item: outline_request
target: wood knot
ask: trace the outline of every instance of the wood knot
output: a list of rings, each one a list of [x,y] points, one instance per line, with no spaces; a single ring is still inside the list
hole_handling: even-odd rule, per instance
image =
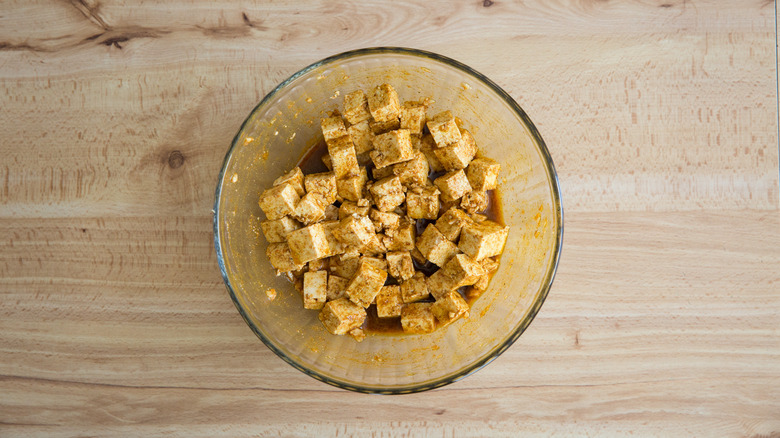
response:
[[[183,154],[178,150],[174,150],[169,153],[167,161],[169,168],[176,169],[180,167],[184,164],[185,158]]]
[[[491,6],[494,5],[494,1],[490,0],[483,0],[482,4],[484,8],[485,6],[486,8]]]

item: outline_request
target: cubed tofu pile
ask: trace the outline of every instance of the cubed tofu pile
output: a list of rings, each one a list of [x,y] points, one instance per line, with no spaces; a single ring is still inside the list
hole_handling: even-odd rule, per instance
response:
[[[508,228],[482,214],[488,206],[488,192],[497,188],[500,164],[491,158],[477,156],[477,144],[469,131],[461,128],[450,110],[427,116],[427,102],[400,102],[395,89],[383,83],[366,94],[361,89],[345,96],[343,113],[335,112],[320,122],[328,153],[321,159],[330,171],[304,175],[299,166],[276,180],[259,198],[259,205],[267,219],[260,225],[268,242],[267,257],[279,275],[285,274],[301,292],[305,309],[319,310],[319,318],[328,331],[336,335],[350,335],[360,342],[365,338],[364,326],[370,312],[380,318],[396,318],[405,333],[428,333],[469,313],[468,299],[477,298],[486,288],[507,240]],[[366,311],[375,305],[375,313]]]

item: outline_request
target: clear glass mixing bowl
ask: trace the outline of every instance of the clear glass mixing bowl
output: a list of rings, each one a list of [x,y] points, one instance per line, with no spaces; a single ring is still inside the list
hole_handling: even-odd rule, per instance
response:
[[[507,349],[525,330],[539,310],[551,286],[561,251],[563,227],[559,188],[551,157],[538,131],[519,105],[495,83],[466,65],[434,53],[402,48],[370,48],[343,53],[309,65],[279,85],[258,104],[238,131],[227,154],[218,181],[214,211],[215,246],[222,275],[231,296],[244,320],[267,346],[290,365],[319,380],[349,390],[376,393],[411,393],[443,386],[476,371]],[[330,335],[318,320],[317,311],[303,310],[300,295],[285,278],[277,277],[265,256],[266,243],[259,226],[264,217],[257,204],[259,193],[283,173],[291,169],[320,138],[319,119],[342,105],[344,95],[359,88],[365,90],[385,82],[394,86],[402,101],[433,97],[430,114],[449,109],[469,126],[482,152],[501,163],[500,192],[505,224],[511,227],[500,266],[487,291],[474,303],[469,317],[428,335],[372,335],[359,344],[350,337]],[[270,288],[277,290],[277,298],[271,302],[265,293]]]

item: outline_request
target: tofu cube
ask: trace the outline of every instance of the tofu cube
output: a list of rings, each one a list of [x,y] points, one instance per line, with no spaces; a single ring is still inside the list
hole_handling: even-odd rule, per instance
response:
[[[388,270],[388,263],[386,259],[375,257],[365,256],[360,257],[360,263],[368,263],[377,268],[386,271]]]
[[[336,221],[339,219],[338,214],[339,208],[332,204],[330,204],[325,207],[325,215],[323,220],[326,221]]]
[[[468,298],[474,298],[480,295],[483,291],[487,290],[491,276],[489,274],[485,274],[478,279],[469,289]],[[474,290],[481,293],[478,295],[474,295]]]
[[[371,172],[374,180],[379,180],[391,176],[395,175],[393,166],[388,166],[381,168],[373,168]]]
[[[373,150],[373,139],[374,135],[370,128],[368,120],[364,120],[347,128],[348,134],[353,143],[357,155],[359,156]]]
[[[357,90],[344,96],[344,118],[351,124],[357,124],[363,121],[367,120],[371,117],[366,96],[362,90]]]
[[[384,122],[380,122],[373,120],[369,121],[369,128],[374,135],[378,135],[390,132],[395,130],[400,129],[400,121],[398,118],[394,118]]]
[[[426,121],[426,107],[423,103],[417,102],[406,102],[401,106],[400,113],[400,125],[401,129],[408,129],[412,135],[421,135]]]
[[[367,97],[369,110],[373,119],[379,122],[384,122],[394,118],[398,118],[400,110],[400,105],[397,93],[391,85],[385,83],[377,86],[372,90]]]
[[[277,271],[277,275],[280,273],[285,273],[295,271],[303,268],[303,264],[295,262],[291,254],[290,248],[287,243],[283,242],[284,243],[270,243],[266,249],[266,255],[270,263]]]
[[[329,267],[329,258],[325,258],[321,259],[313,260],[307,263],[307,268],[308,272],[312,272],[324,270],[327,271]]]
[[[324,219],[324,214],[325,201],[318,193],[307,193],[300,199],[291,215],[294,218],[305,225],[309,225]]]
[[[381,318],[399,317],[404,304],[401,298],[400,286],[394,285],[389,285],[387,286],[383,286],[376,298],[376,302],[377,316]]]
[[[420,151],[425,157],[429,165],[430,170],[433,172],[440,172],[445,170],[444,166],[435,154],[435,150],[438,148],[435,143],[432,136],[426,135],[421,138],[420,145]]]
[[[340,298],[326,303],[323,307],[318,317],[328,331],[335,335],[343,335],[354,329],[359,328],[364,322],[367,315],[364,308],[353,303],[345,298]]]
[[[427,122],[428,128],[436,144],[439,148],[458,142],[461,138],[461,133],[450,110],[446,110],[436,115]]]
[[[471,214],[469,215],[472,220],[476,223],[480,223],[485,221],[488,220],[487,216],[483,214],[475,213],[476,214]]]
[[[436,220],[435,225],[438,230],[449,240],[454,242],[458,240],[462,229],[467,224],[473,222],[471,218],[462,210],[456,207],[453,207],[449,209]]]
[[[333,140],[343,136],[347,136],[347,130],[340,116],[335,116],[321,119],[321,129],[324,137],[326,141]]]
[[[344,244],[359,248],[369,243],[372,238],[376,235],[373,224],[367,216],[350,215],[340,220],[338,226],[334,228],[334,236]]]
[[[470,256],[474,261],[479,261],[487,257],[492,257],[502,253],[508,234],[508,227],[504,227],[490,220],[486,220],[478,223],[468,224],[462,229],[458,247],[459,249]]]
[[[258,202],[260,207],[265,214],[268,220],[278,220],[293,212],[300,198],[292,183],[285,183],[268,188],[261,194]]]
[[[275,243],[286,242],[286,237],[287,233],[300,228],[300,224],[288,216],[285,216],[280,219],[263,221],[260,225],[263,233],[266,239],[269,243]]]
[[[382,212],[374,208],[371,208],[369,214],[370,218],[374,224],[376,232],[389,231],[391,234],[397,232],[400,225],[400,216],[392,212]]]
[[[433,151],[436,156],[446,171],[461,169],[466,169],[474,157],[477,150],[475,142],[469,131],[464,130],[461,140],[446,146],[439,147]]]
[[[450,291],[432,304],[431,311],[438,321],[443,324],[450,323],[461,317],[468,317],[469,309],[469,305],[457,291]]]
[[[416,246],[425,257],[428,260],[438,266],[444,266],[447,260],[458,253],[458,247],[444,236],[433,224],[429,224],[416,242]]]
[[[303,273],[303,303],[305,309],[322,309],[327,299],[327,272],[323,270],[321,271]]]
[[[398,129],[386,133],[375,136],[373,140],[373,146],[374,150],[370,152],[371,159],[377,168],[381,168],[413,158],[414,149],[412,148],[410,135],[408,130],[402,129]]]
[[[480,260],[480,262],[479,262],[487,274],[488,273],[492,273],[496,271],[498,269],[499,265],[498,261],[494,258],[487,258]]]
[[[412,277],[400,283],[400,288],[402,300],[405,303],[410,303],[419,301],[429,297],[430,293],[425,275],[421,272],[417,270]]]
[[[331,171],[333,170],[332,160],[329,154],[324,154],[321,159],[321,160],[327,169]]]
[[[429,184],[428,174],[430,170],[428,162],[423,153],[418,151],[413,151],[412,156],[410,160],[393,165],[392,170],[395,175],[399,177],[401,184],[407,187],[420,186],[424,186]]]
[[[327,141],[327,146],[333,170],[337,178],[343,178],[348,176],[357,174],[359,170],[359,166],[357,160],[354,146],[350,137],[345,135],[341,137]]]
[[[457,254],[448,260],[442,268],[445,274],[454,280],[456,287],[473,285],[480,277],[486,273],[481,263],[475,261],[465,254]]]
[[[357,342],[362,342],[366,337],[367,336],[364,330],[360,328],[356,328],[351,330],[347,333]]]
[[[404,202],[405,198],[404,191],[399,178],[396,176],[391,176],[380,180],[373,184],[369,190],[374,200],[374,202],[378,210],[385,212],[393,210]]]
[[[351,279],[357,271],[360,261],[360,257],[356,255],[350,255],[344,254],[330,259],[330,271],[331,275],[343,277],[347,279]]]
[[[320,223],[324,232],[326,241],[328,246],[327,257],[331,257],[345,253],[347,249],[345,245],[335,237],[334,231],[339,225],[339,221],[335,220],[327,220]]]
[[[434,298],[438,299],[449,292],[457,289],[457,282],[446,273],[443,269],[439,269],[429,277],[426,278],[426,283],[429,293],[434,296]]]
[[[415,248],[416,230],[415,224],[413,222],[406,220],[402,220],[398,228],[397,232],[391,235],[387,236],[383,243],[384,243],[388,251],[410,251]]]
[[[302,265],[309,261],[330,256],[330,249],[324,228],[322,223],[316,223],[311,225],[292,231],[287,234],[287,242],[289,246],[292,257],[296,264]]]
[[[296,168],[276,179],[273,184],[275,186],[281,185],[287,183],[291,183],[296,192],[299,196],[303,196],[305,194],[304,185],[304,176],[300,168],[296,166]]]
[[[412,334],[421,334],[430,333],[434,331],[436,327],[436,319],[431,310],[432,303],[411,303],[404,306],[401,312],[401,322],[404,333]]]
[[[434,186],[423,187],[417,186],[408,190],[406,198],[406,207],[407,215],[413,219],[423,219],[434,220],[438,217],[440,206],[439,196],[441,192]]]
[[[500,164],[496,161],[492,159],[484,157],[473,159],[465,171],[468,179],[473,189],[477,191],[483,191],[492,190],[497,187],[497,178],[500,171]]]
[[[421,265],[424,265],[429,262],[415,246],[410,252],[412,259]]]
[[[386,253],[387,264],[390,275],[398,280],[408,280],[414,275],[415,271],[412,258],[409,251],[394,251]]]
[[[363,196],[363,190],[368,179],[366,167],[359,167],[358,172],[355,174],[339,178],[336,182],[337,186],[337,193],[341,198],[352,201],[359,201]]]
[[[388,250],[378,235],[374,235],[370,240],[359,249],[360,253],[371,255],[379,255],[383,254]]]
[[[471,187],[463,170],[456,170],[444,174],[434,180],[434,184],[440,189],[442,197],[442,201],[452,201],[460,198],[471,190]]]
[[[344,200],[339,208],[338,216],[340,220],[353,215],[362,216],[368,216],[369,206],[360,206],[355,202]]]
[[[488,200],[487,193],[483,191],[470,191],[464,195],[461,199],[460,205],[467,213],[474,214],[486,210],[488,206]]]
[[[361,260],[356,273],[350,280],[346,289],[346,296],[353,302],[365,308],[370,306],[385,283],[388,273],[384,270],[375,267],[372,263]]]
[[[306,175],[304,181],[306,193],[314,193],[320,195],[326,204],[331,204],[336,201],[337,194],[336,177],[334,172],[325,172]]]
[[[334,275],[328,275],[328,281],[326,295],[327,301],[333,301],[342,297],[346,297],[346,287],[348,283],[348,279],[346,278]]]

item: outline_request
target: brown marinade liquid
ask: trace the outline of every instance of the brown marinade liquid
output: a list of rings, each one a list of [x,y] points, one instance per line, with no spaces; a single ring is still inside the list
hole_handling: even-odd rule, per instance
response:
[[[381,318],[377,316],[376,306],[372,304],[367,310],[367,318],[362,328],[368,333],[397,334],[403,333],[400,317],[386,318]],[[325,142],[321,141],[309,149],[297,164],[305,175],[329,171],[321,159],[327,154],[327,148]],[[486,210],[482,212],[488,219],[498,223],[504,225],[501,202],[498,193],[494,190],[487,191],[488,203]],[[421,271],[428,277],[440,268],[429,262],[423,265],[414,260],[415,269]],[[428,220],[417,220],[416,227],[417,235],[421,234],[429,223],[435,222]],[[465,294],[465,287],[458,290],[470,307],[475,299],[471,299]],[[432,180],[444,173],[431,173],[428,177]],[[434,302],[433,297],[423,301]],[[391,280],[388,284],[398,284]]]

